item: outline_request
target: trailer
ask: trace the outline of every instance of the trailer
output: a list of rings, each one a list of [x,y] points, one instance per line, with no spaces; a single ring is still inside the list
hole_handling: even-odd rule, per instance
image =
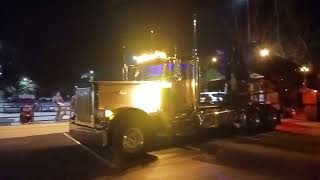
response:
[[[160,136],[172,137],[196,134],[200,129],[213,129],[223,127],[229,127],[241,129],[245,129],[249,131],[256,131],[263,126],[269,126],[268,130],[273,129],[277,120],[275,114],[269,106],[265,105],[257,105],[248,103],[243,105],[239,105],[230,101],[224,101],[224,98],[228,98],[225,92],[211,93],[207,93],[216,101],[206,103],[205,93],[201,92],[199,84],[200,70],[197,59],[187,60],[182,60],[175,57],[167,57],[165,53],[157,51],[150,54],[145,54],[134,58],[138,64],[135,66],[133,76],[130,81],[100,81],[90,82],[88,85],[76,88],[75,119],[72,125],[72,130],[96,137],[103,147],[109,147],[114,154],[126,158],[130,158],[138,156],[145,152],[148,146]]]

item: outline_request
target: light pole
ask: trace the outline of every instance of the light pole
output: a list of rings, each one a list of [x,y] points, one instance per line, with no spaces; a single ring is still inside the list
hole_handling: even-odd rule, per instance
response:
[[[199,83],[200,77],[200,63],[198,55],[197,38],[198,22],[198,18],[196,12],[195,14],[194,12],[192,21],[193,29],[193,45],[192,60],[193,68],[192,73],[192,77],[194,84],[194,95],[195,93],[194,100],[194,109],[197,109],[197,105],[199,101],[197,94],[199,93],[200,89]]]
[[[94,76],[95,72],[92,70],[87,71],[89,72],[84,73],[81,75],[81,79],[87,79],[90,81],[88,82],[94,81]]]
[[[198,21],[197,14],[194,13],[193,16],[193,52],[192,56],[193,54],[193,59],[196,60],[197,60],[198,56],[197,40],[197,25]]]
[[[248,44],[252,43],[251,42],[251,11],[250,0],[247,0],[247,29],[248,33],[247,31],[248,35]]]
[[[2,66],[1,64],[0,67],[0,79],[3,74],[2,67]],[[0,43],[0,47],[1,49],[1,45]]]
[[[306,83],[307,79],[306,77],[309,72],[311,71],[309,67],[305,66],[301,66],[303,67],[300,67],[300,72],[303,74],[304,78],[303,83],[303,87],[306,87]]]
[[[122,75],[122,79],[123,81],[127,81],[128,79],[128,65],[126,63],[126,47],[127,46],[123,45],[123,62]]]
[[[89,81],[94,81],[94,72],[95,71],[91,70],[89,72]]]

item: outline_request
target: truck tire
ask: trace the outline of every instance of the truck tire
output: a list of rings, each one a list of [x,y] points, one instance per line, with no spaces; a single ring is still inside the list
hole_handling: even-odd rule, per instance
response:
[[[247,121],[247,125],[246,129],[248,133],[257,133],[259,132],[259,128],[261,125],[261,119],[259,114],[258,111],[254,110],[250,112],[249,111]]]
[[[112,152],[117,158],[128,159],[135,158],[141,156],[145,152],[146,148],[150,141],[152,132],[151,133],[151,128],[148,128],[148,123],[149,117],[140,112],[130,112],[132,113],[122,115],[112,121],[115,121],[112,126],[111,133],[111,148]]]
[[[266,107],[262,107],[260,113],[261,118],[263,118],[262,121],[262,128],[261,126],[262,131],[266,132],[271,131],[273,131],[277,125],[279,121],[279,117],[278,113],[274,108],[269,106],[264,106]]]
[[[241,123],[241,127],[242,132],[247,133],[257,133],[259,128],[261,124],[261,120],[258,112],[254,110],[250,110],[250,111],[241,112],[239,115],[239,122]]]
[[[278,124],[278,120],[279,122],[278,117],[279,119],[278,112],[272,109],[269,109],[268,118],[268,122],[266,124],[265,130],[268,131],[273,131],[276,127]]]

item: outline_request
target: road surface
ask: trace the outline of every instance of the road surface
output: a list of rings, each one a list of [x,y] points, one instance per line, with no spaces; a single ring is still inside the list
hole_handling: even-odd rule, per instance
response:
[[[253,136],[213,137],[202,139],[194,139],[188,143],[180,142],[170,145],[165,143],[159,145],[150,153],[139,159],[121,163],[114,161],[108,150],[102,150],[95,147],[82,144],[68,134],[57,134],[4,140],[0,140],[0,179],[120,179],[216,179],[220,180],[239,179],[249,180],[252,179],[320,179],[320,158],[319,154],[320,150],[320,136],[315,136],[297,135],[279,132],[271,132]]]

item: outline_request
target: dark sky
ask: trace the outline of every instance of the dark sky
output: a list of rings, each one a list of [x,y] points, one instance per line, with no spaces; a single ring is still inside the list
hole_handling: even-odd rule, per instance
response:
[[[96,71],[99,80],[111,80],[120,79],[122,58],[122,45],[126,44],[129,58],[133,55],[149,48],[150,42],[149,30],[152,26],[156,33],[155,43],[158,48],[171,52],[176,44],[181,54],[190,55],[192,38],[192,13],[197,11],[199,18],[199,47],[202,57],[206,57],[214,53],[217,48],[224,49],[230,47],[230,36],[225,25],[231,10],[231,0],[196,0],[192,1],[184,0],[91,0],[84,1],[80,0],[75,1],[69,0],[51,1],[41,0],[12,0],[0,2],[0,38],[4,43],[13,58],[17,68],[21,67],[20,73],[26,74],[39,83],[40,87],[47,87],[47,89],[55,89],[63,87],[72,87],[79,78],[81,73],[91,69]],[[239,11],[244,8],[243,2],[238,0]]]

